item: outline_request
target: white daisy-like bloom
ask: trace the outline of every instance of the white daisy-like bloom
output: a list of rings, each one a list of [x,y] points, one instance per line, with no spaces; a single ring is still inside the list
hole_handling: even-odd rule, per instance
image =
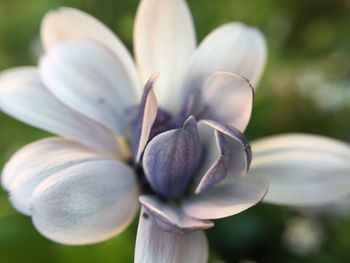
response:
[[[194,27],[186,0],[142,0],[137,12],[134,33],[134,49],[136,64],[120,40],[104,25],[86,13],[72,8],[62,8],[50,12],[44,17],[41,28],[41,38],[45,51],[37,67],[23,67],[6,70],[0,76],[0,107],[2,111],[28,124],[59,135],[29,144],[18,151],[6,164],[2,173],[2,185],[9,193],[11,202],[18,211],[31,217],[37,230],[49,239],[60,243],[74,245],[95,243],[111,238],[125,229],[134,218],[141,205],[134,262],[206,262],[208,258],[208,245],[203,230],[214,226],[212,220],[239,213],[262,201],[286,205],[321,205],[341,199],[350,193],[350,148],[343,143],[326,137],[298,134],[279,135],[253,142],[251,147],[243,133],[250,119],[254,94],[253,86],[257,85],[263,70],[266,58],[266,44],[263,36],[258,30],[240,23],[228,23],[214,30],[197,47]]]

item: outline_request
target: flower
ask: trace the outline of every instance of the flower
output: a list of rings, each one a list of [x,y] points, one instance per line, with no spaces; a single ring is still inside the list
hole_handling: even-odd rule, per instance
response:
[[[216,29],[195,49],[195,35],[191,17],[185,0],[142,0],[136,16],[134,43],[137,68],[125,47],[109,29],[87,14],[71,8],[64,8],[48,13],[42,21],[41,37],[45,50],[38,67],[24,67],[7,70],[0,75],[0,107],[4,112],[33,126],[44,129],[61,136],[40,140],[22,148],[7,162],[2,175],[2,185],[9,192],[11,202],[17,210],[31,217],[37,230],[49,239],[66,244],[88,244],[105,240],[121,232],[127,227],[138,211],[138,198],[142,205],[136,243],[135,262],[206,262],[208,255],[207,242],[202,230],[212,227],[212,220],[236,214],[258,203],[265,196],[268,186],[265,176],[269,179],[271,186],[265,200],[272,202],[291,205],[310,204],[332,201],[347,194],[349,165],[344,161],[350,154],[349,149],[341,143],[325,138],[303,135],[286,135],[276,138],[268,138],[252,144],[256,156],[249,171],[252,154],[250,146],[243,133],[251,114],[254,92],[251,84],[256,85],[264,68],[266,56],[265,40],[259,31],[240,23],[229,23]],[[342,187],[342,191],[327,189],[329,185]],[[308,180],[303,179],[311,171],[315,171]],[[292,168],[298,171],[299,177],[295,179]],[[330,181],[328,174],[338,172]]]
[[[253,89],[247,79],[229,71],[237,72],[239,67],[230,63],[237,60],[239,55],[253,55],[258,63],[252,67],[247,64],[245,76],[255,81],[259,78],[265,58],[264,38],[258,31],[239,23],[227,24],[213,32],[195,52],[195,36],[186,1],[160,1],[146,0],[141,2],[135,24],[135,50],[138,68],[143,78],[138,78],[136,67],[124,46],[106,27],[89,15],[71,8],[62,8],[47,14],[42,22],[41,36],[45,51],[37,67],[16,68],[3,72],[0,79],[1,109],[11,115],[34,126],[45,129],[61,136],[41,140],[24,147],[12,157],[3,170],[2,183],[9,193],[11,202],[17,210],[31,217],[37,230],[49,239],[66,244],[89,244],[107,239],[124,230],[135,216],[140,202],[142,206],[137,237],[135,256],[135,262],[160,262],[169,257],[176,262],[206,262],[208,255],[207,240],[202,230],[214,226],[211,220],[236,214],[260,202],[266,193],[268,184],[265,178],[246,176],[251,160],[251,147],[242,133],[249,121],[253,102]],[[223,39],[227,41],[222,50],[227,52],[217,57],[215,48]],[[247,50],[240,45],[240,41],[258,45],[260,49]],[[157,17],[169,28],[149,24]],[[236,44],[239,54],[233,54],[226,48]]]

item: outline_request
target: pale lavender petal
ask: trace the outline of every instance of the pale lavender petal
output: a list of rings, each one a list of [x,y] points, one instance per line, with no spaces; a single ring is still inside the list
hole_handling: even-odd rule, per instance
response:
[[[113,56],[109,50],[98,44],[90,41],[82,41],[75,40],[60,43],[50,48],[45,55],[40,61],[40,75],[47,88],[64,103],[78,112],[102,124],[111,129],[118,134],[125,135],[130,132],[132,115],[128,114],[133,106],[137,103],[135,88],[132,84],[127,76],[127,72],[122,66],[121,62]]]
[[[159,102],[162,107],[171,111],[178,110],[180,105],[179,96],[179,83],[182,78],[185,66],[187,65],[189,58],[193,52],[196,44],[194,27],[189,9],[185,0],[168,1],[160,0],[144,0],[140,2],[136,17],[134,32],[134,47],[137,63],[144,81],[146,81],[153,72],[160,71],[161,73],[156,85],[155,92]]]
[[[216,140],[216,145],[210,144],[210,148],[219,147],[219,156],[213,163],[212,161],[213,157],[210,158],[211,165],[205,173],[196,189],[196,193],[199,193],[205,190],[209,187],[219,182],[227,177],[243,177],[248,171],[252,156],[250,145],[248,141],[242,133],[235,128],[215,122],[211,120],[204,120],[199,123],[209,126],[215,130]],[[214,151],[211,148],[210,151]],[[211,152],[210,155],[214,155]]]
[[[185,263],[206,263],[208,260],[208,243],[203,231],[196,231],[192,233],[183,235],[167,232],[162,230],[151,216],[147,212],[143,207],[140,216],[137,234],[134,263],[161,263],[165,262],[170,263],[177,263],[181,262]]]
[[[158,107],[157,102],[153,89],[154,84],[159,74],[153,74],[146,84],[144,90],[139,108],[136,124],[133,133],[133,139],[132,144],[136,162],[139,162],[144,149],[148,141],[150,134],[152,126],[155,120],[157,115],[157,111]]]
[[[154,196],[141,196],[139,199],[142,205],[153,218],[157,223],[160,228],[165,231],[170,232],[177,234],[188,234],[194,231],[198,230],[202,230],[210,228],[214,226],[213,222],[209,221],[204,221],[195,219],[188,216],[182,211],[180,207],[173,205],[169,203],[165,203]]]
[[[128,166],[116,161],[101,160],[83,163],[61,171],[46,179],[37,187],[32,196],[32,217],[34,225],[40,233],[49,239],[63,244],[76,245],[89,244],[103,241],[116,235],[125,229],[129,224],[135,215],[138,205],[137,197],[138,193],[138,189],[135,176],[133,172]]]
[[[315,135],[299,134],[286,134],[282,135],[269,137],[258,140],[252,143],[254,156],[250,172],[251,176],[266,177],[270,183],[269,191],[264,200],[266,202],[285,205],[300,206],[308,206],[323,205],[339,201],[343,199],[350,194],[350,148],[348,144],[329,138]]]
[[[154,191],[163,196],[164,197],[175,197],[183,192],[192,178],[199,164],[201,150],[197,125],[196,121],[194,117],[189,117],[188,119],[181,128],[164,132],[153,138],[146,147],[143,158],[143,166],[147,179]]]
[[[62,170],[80,163],[102,159],[103,156],[81,144],[70,140],[55,137],[40,140],[30,144],[17,151],[5,165],[2,174],[2,183],[5,189],[9,192],[11,202],[16,209],[20,212],[27,215],[31,215],[30,206],[30,202],[32,194],[36,187],[45,179]]]
[[[243,132],[247,126],[251,115],[254,97],[254,90],[248,80],[235,74],[227,72],[215,72],[208,80],[201,93],[203,101],[202,102],[206,110],[204,114],[205,118],[213,119],[226,124],[230,125]]]
[[[230,178],[230,180],[226,180],[219,183],[198,194],[196,194],[190,197],[183,202],[182,206],[185,213],[194,218],[205,220],[208,219],[219,219],[237,214],[255,205],[261,201],[267,192],[268,186],[267,180],[262,177],[245,176],[241,178]]]
[[[37,69],[33,67],[22,67],[20,68],[15,68],[4,71],[0,76],[0,106],[1,110],[13,117],[33,126],[69,138],[73,139],[93,147],[101,151],[105,151],[115,153],[117,152],[117,145],[114,135],[108,130],[91,120],[69,108],[58,100],[45,88],[40,79]]]
[[[205,171],[205,173],[201,179],[195,191],[197,193],[199,193],[203,191],[212,185],[217,183],[224,179],[226,176],[229,170],[232,161],[234,156],[232,155],[233,151],[228,152],[224,154],[223,154],[221,150],[221,153],[218,159],[212,163],[210,167]],[[220,141],[224,140],[224,137],[216,132],[216,134]]]
[[[184,82],[183,89],[183,94],[187,94],[192,91],[202,88],[206,79],[216,71],[232,72],[248,79],[255,88],[265,67],[267,49],[264,37],[259,30],[245,25],[241,23],[228,23],[217,28],[204,39],[191,58]]]
[[[252,153],[250,144],[246,137],[245,138],[244,134],[239,131],[235,128],[228,125],[222,124],[212,120],[202,120],[201,122],[209,126],[210,126],[216,130],[220,133],[234,140],[241,142],[244,146],[246,153],[246,167],[248,171],[252,158]],[[223,143],[223,145],[221,147],[225,145]]]
[[[64,42],[68,40],[90,40],[107,47],[120,62],[120,66],[124,68],[125,73],[134,87],[138,88],[139,84],[138,75],[132,57],[127,49],[116,35],[108,28],[94,17],[80,10],[68,7],[61,7],[46,14],[42,21],[41,28],[41,40],[46,51],[50,48],[61,42]]]

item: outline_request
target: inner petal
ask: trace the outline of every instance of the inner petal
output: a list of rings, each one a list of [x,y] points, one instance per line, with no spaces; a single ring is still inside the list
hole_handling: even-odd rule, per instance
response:
[[[153,190],[163,197],[166,198],[174,198],[183,194],[194,175],[199,165],[201,154],[201,148],[198,131],[197,123],[194,117],[190,117],[183,125],[181,128],[170,130],[162,133],[153,138],[146,147],[143,159],[143,167],[145,175]]]

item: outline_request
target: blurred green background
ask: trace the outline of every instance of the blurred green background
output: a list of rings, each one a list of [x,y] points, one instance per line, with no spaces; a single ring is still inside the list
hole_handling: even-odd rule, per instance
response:
[[[199,41],[217,26],[228,21],[238,20],[259,27],[267,38],[269,49],[267,68],[258,89],[252,120],[246,134],[250,140],[268,135],[289,132],[303,132],[326,135],[347,141],[350,137],[350,0],[338,0],[190,0],[189,4],[193,14]],[[216,221],[216,227],[208,232],[211,251],[211,262],[350,262],[350,213],[346,209],[336,213],[337,208],[331,207],[320,209],[294,209],[270,205],[262,204],[239,215],[226,219]],[[59,6],[73,6],[89,12],[113,29],[132,51],[132,32],[137,0],[25,0],[0,0],[0,70],[20,65],[35,64],[38,56],[38,34],[41,17],[49,10]],[[98,245],[72,247],[59,245],[47,240],[38,234],[32,225],[30,219],[17,213],[11,206],[4,191],[0,189],[0,262],[132,262],[137,223],[136,222],[121,235]],[[27,143],[48,135],[46,133],[24,125],[0,113],[0,165],[4,163],[14,151]]]

